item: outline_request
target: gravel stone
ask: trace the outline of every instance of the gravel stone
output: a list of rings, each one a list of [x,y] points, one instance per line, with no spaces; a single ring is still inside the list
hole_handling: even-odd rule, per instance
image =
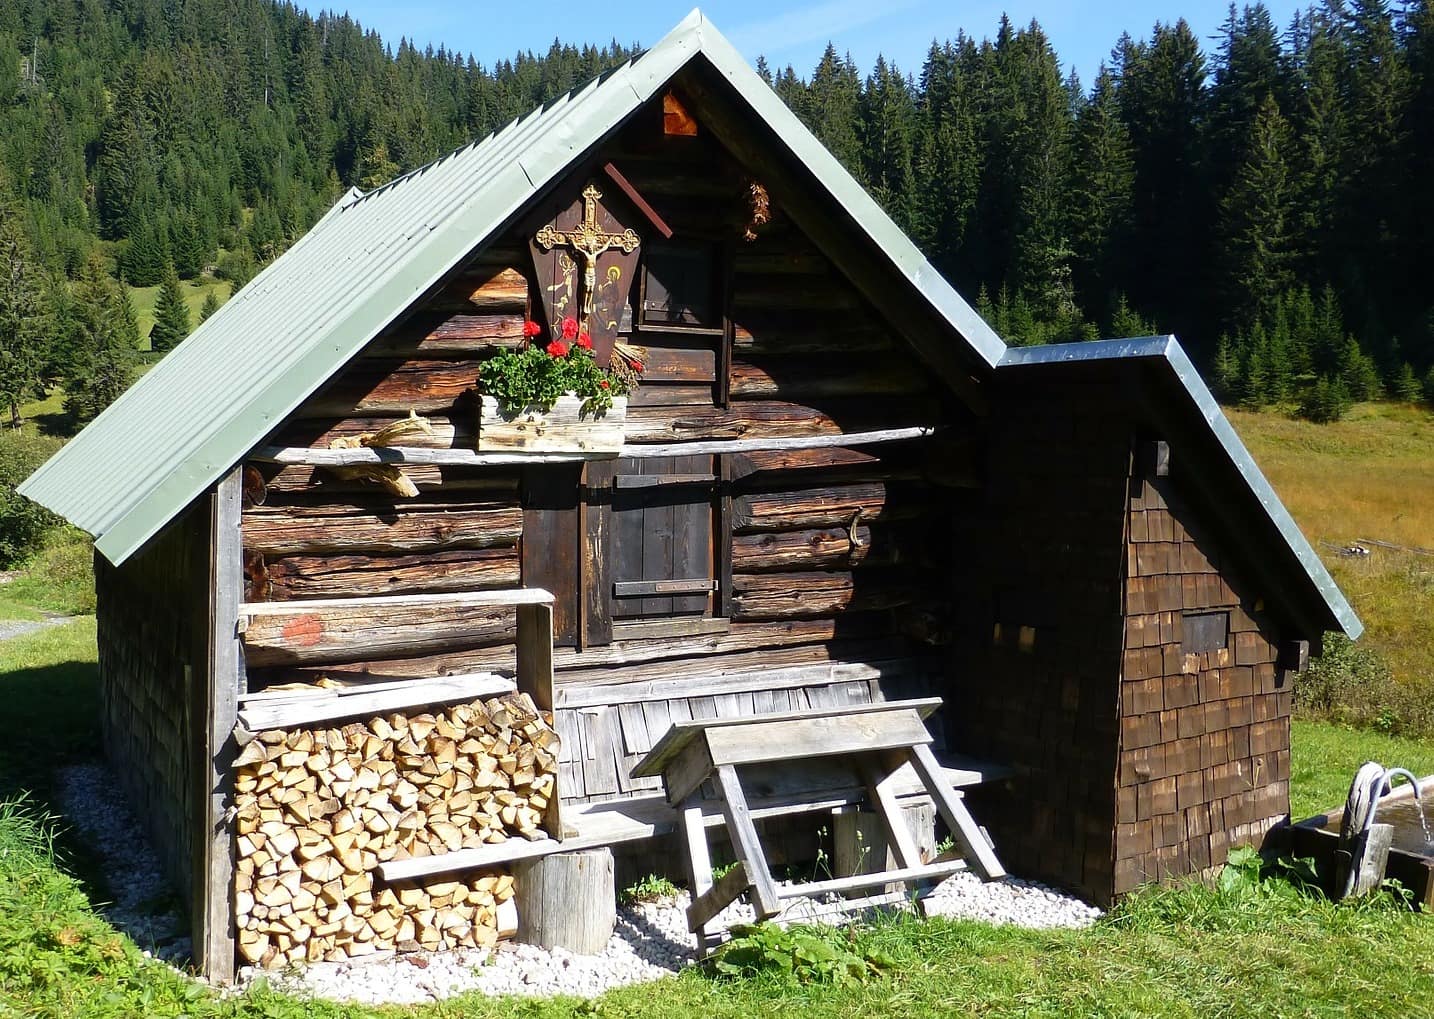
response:
[[[495,948],[398,955],[389,952],[346,962],[316,964],[275,972],[242,967],[237,975],[236,990],[262,976],[275,988],[299,996],[368,1004],[421,1004],[472,991],[495,995],[595,997],[614,987],[659,979],[695,962],[695,944],[686,927],[687,894],[619,907],[615,932],[603,952],[589,957],[505,941]],[[147,955],[177,967],[189,963],[190,946],[174,893],[166,883],[157,857],[111,776],[100,764],[67,767],[61,771],[62,812],[100,857],[114,902],[96,907],[119,930],[130,936]],[[926,914],[1035,928],[1086,927],[1102,914],[1099,909],[1054,888],[1013,876],[987,883],[963,871],[945,880],[925,901]],[[839,910],[841,900],[829,896],[822,901],[794,900],[778,922],[849,923],[862,917]],[[724,926],[753,920],[751,906],[738,901],[717,918]]]

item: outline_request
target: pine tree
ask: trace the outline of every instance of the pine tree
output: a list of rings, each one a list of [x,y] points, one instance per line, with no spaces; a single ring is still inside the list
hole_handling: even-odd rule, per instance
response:
[[[1258,318],[1270,319],[1277,300],[1290,285],[1287,224],[1289,211],[1288,175],[1284,152],[1288,130],[1272,96],[1267,95],[1258,110],[1245,159],[1221,206],[1221,227],[1225,256],[1224,285],[1231,323],[1244,328]]]
[[[22,423],[20,404],[40,395],[46,326],[36,268],[28,242],[11,207],[0,203],[0,410],[8,410],[11,428],[18,428]]]
[[[1157,331],[1155,326],[1131,307],[1124,294],[1118,294],[1110,319],[1110,336],[1117,338],[1129,338],[1155,335]]]
[[[155,307],[155,321],[149,335],[151,351],[162,354],[172,349],[188,335],[193,326],[177,274],[171,266],[166,273],[158,294]]]
[[[120,258],[120,269],[124,280],[132,286],[146,287],[161,283],[169,261],[168,245],[164,230],[151,213],[138,213],[139,222],[122,251]]]
[[[839,58],[833,44],[829,43],[813,75],[808,91],[808,100],[804,118],[813,132],[828,150],[860,181],[864,176],[860,132],[860,116],[861,88],[859,76],[850,58]]]
[[[1073,278],[1077,292],[1085,296],[1087,313],[1104,303],[1110,293],[1118,289],[1126,268],[1123,260],[1129,245],[1133,223],[1132,190],[1134,180],[1128,132],[1120,117],[1115,77],[1102,63],[1089,100],[1081,108],[1076,120],[1069,203],[1072,228]],[[1113,335],[1134,335],[1116,328]],[[1119,303],[1126,306],[1126,297],[1121,293]]]
[[[217,295],[215,290],[209,289],[206,293],[205,297],[200,309],[199,319],[200,323],[207,321],[221,306],[221,302]]]
[[[1401,401],[1413,403],[1419,401],[1422,396],[1422,387],[1412,367],[1408,362],[1403,362],[1395,376],[1391,387],[1394,397]]]
[[[1231,403],[1237,402],[1242,394],[1243,376],[1243,367],[1234,345],[1227,334],[1222,334],[1217,344],[1212,376],[1214,393],[1222,402]]]
[[[64,409],[78,425],[88,422],[122,394],[133,380],[139,336],[132,303],[126,290],[108,275],[99,256],[95,254],[88,260],[74,289],[74,299],[70,308],[68,345],[72,359],[62,383],[65,390]]]

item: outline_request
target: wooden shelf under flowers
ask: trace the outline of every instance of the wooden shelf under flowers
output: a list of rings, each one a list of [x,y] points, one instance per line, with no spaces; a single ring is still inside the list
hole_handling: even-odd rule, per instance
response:
[[[535,322],[524,323],[525,347],[501,353],[484,362],[479,371],[481,401],[477,445],[479,452],[617,454],[622,448],[628,394],[640,377],[642,362],[618,350],[607,368],[596,362],[591,338],[573,317],[563,319],[556,335],[544,344],[542,326]]]

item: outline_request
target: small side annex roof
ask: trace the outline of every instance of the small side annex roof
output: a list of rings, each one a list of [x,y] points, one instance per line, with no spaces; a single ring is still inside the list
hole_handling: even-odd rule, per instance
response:
[[[254,279],[22,485],[20,491],[95,536],[98,551],[119,565],[219,478],[354,355],[580,157],[617,129],[695,57],[705,58],[816,179],[985,364],[992,367],[1005,350],[1003,343],[697,9],[654,47],[634,60],[476,142],[366,194],[351,190],[298,242]]]
[[[998,374],[1038,371],[1069,379],[1081,371],[1139,370],[1146,373],[1139,378],[1139,395],[1183,458],[1193,463],[1191,488],[1204,488],[1206,506],[1246,548],[1258,550],[1247,557],[1276,582],[1279,593],[1303,624],[1315,631],[1336,630],[1355,640],[1365,629],[1360,620],[1234,430],[1196,368],[1173,335],[1008,349],[997,364]]]

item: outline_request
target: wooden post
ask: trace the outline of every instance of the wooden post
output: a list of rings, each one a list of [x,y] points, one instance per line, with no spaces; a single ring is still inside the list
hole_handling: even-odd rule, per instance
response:
[[[900,813],[915,853],[903,859],[888,839],[885,820],[880,813],[866,810],[839,810],[834,815],[833,877],[845,877],[920,866],[935,858],[935,806],[931,801],[918,799],[900,804]],[[894,886],[888,886],[889,891],[899,890]]]
[[[204,719],[195,734],[198,802],[195,858],[198,870],[193,883],[192,939],[196,962],[213,983],[227,983],[233,980],[235,966],[234,835],[227,812],[232,796],[232,764],[236,751],[233,734],[237,718],[238,696],[244,673],[242,645],[238,631],[239,608],[243,598],[241,519],[242,483],[238,467],[222,477],[212,495],[208,533],[210,554],[208,659],[193,693],[204,701],[196,707],[195,719]]]
[[[560,948],[580,955],[596,955],[605,949],[615,929],[616,907],[613,854],[609,847],[548,855],[540,858],[513,862],[515,898],[518,912],[517,940],[547,949]]]
[[[1393,825],[1374,823],[1369,828],[1364,837],[1356,840],[1356,857],[1353,864],[1359,868],[1351,896],[1361,896],[1377,890],[1384,878],[1393,838]]]
[[[517,635],[516,656],[518,691],[529,694],[539,711],[554,712],[553,631],[553,608],[549,603],[520,604],[516,610]],[[560,840],[566,836],[561,814],[561,799],[563,791],[555,774],[553,791],[544,813],[544,824],[550,835]]]

